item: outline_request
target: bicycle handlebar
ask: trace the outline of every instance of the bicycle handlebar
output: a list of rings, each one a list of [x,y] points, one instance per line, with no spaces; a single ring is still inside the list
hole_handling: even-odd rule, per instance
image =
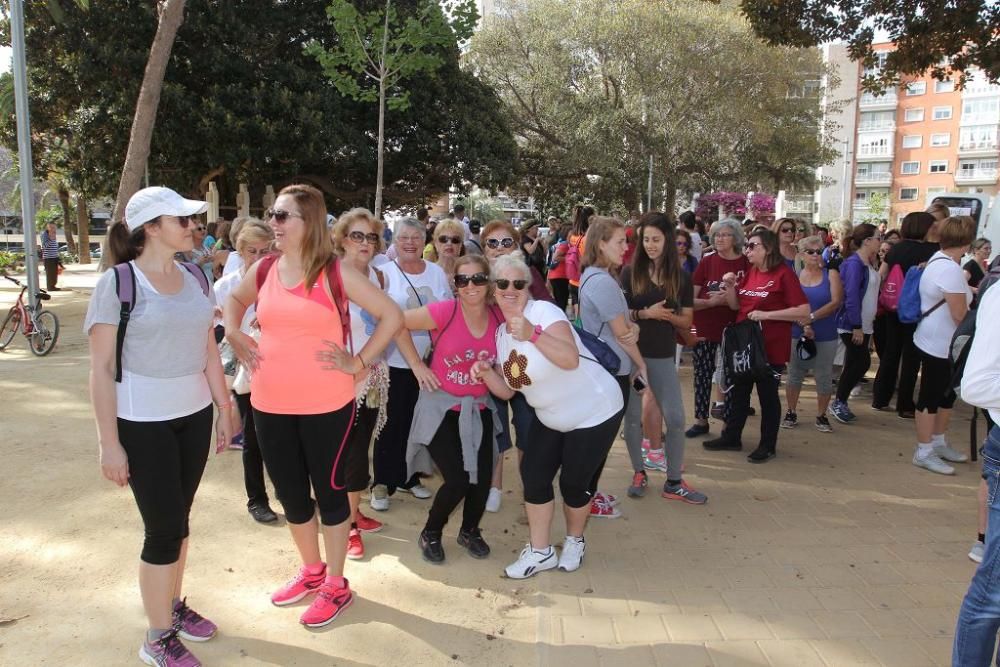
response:
[[[26,290],[27,286],[16,279],[11,277],[5,273],[0,273],[0,277],[2,277],[20,287]],[[36,295],[36,300],[49,300],[51,297],[51,295],[43,289],[40,288],[38,293]]]

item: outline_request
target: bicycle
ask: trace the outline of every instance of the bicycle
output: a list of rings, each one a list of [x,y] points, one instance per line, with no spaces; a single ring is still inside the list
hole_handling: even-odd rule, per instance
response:
[[[19,329],[28,341],[30,351],[37,356],[45,356],[55,347],[59,333],[59,321],[55,314],[47,310],[36,310],[36,306],[25,304],[24,295],[29,286],[3,273],[2,277],[20,287],[21,291],[16,302],[9,310],[0,328],[0,351],[4,351],[12,341]],[[49,300],[51,295],[40,289],[37,295],[38,301]]]

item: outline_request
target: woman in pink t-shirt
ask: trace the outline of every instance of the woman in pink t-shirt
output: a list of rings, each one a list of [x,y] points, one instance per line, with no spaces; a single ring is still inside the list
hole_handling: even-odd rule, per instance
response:
[[[441,471],[444,481],[435,496],[419,540],[424,559],[433,563],[443,563],[442,531],[452,511],[464,500],[463,519],[457,542],[477,558],[486,558],[491,550],[481,535],[479,524],[485,511],[497,450],[495,435],[501,425],[494,418],[495,406],[486,384],[472,376],[471,369],[479,360],[494,364],[496,356],[495,331],[504,319],[492,302],[487,259],[478,255],[467,255],[456,259],[454,281],[457,298],[406,311],[404,317],[407,330],[431,330],[433,343],[427,360],[418,359],[415,348],[403,344],[400,348],[414,372],[428,366],[435,379],[433,387],[422,386],[414,413],[407,448],[408,474],[431,471],[430,460]]]

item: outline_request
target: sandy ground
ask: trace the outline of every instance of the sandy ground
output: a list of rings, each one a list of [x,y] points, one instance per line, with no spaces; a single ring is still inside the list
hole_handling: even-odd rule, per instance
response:
[[[964,556],[975,534],[976,464],[961,465],[955,478],[917,472],[909,463],[913,425],[856,405],[861,421],[828,437],[811,430],[813,394],[806,392],[797,432],[782,432],[777,460],[765,466],[749,466],[740,455],[705,453],[694,441],[688,444],[687,480],[712,498],[707,507],[691,507],[657,498],[662,475],[651,473],[651,494],[641,501],[624,500],[622,520],[591,522],[585,568],[572,575],[549,573],[519,583],[501,577],[502,567],[513,559],[527,537],[514,462],[507,460],[508,489],[500,514],[486,516],[482,525],[494,556],[477,562],[454,544],[455,524],[446,530],[447,565],[433,566],[421,560],[415,541],[428,505],[409,496],[395,497],[383,532],[366,537],[367,557],[346,567],[357,598],[353,607],[327,629],[307,632],[297,622],[301,607],[278,609],[269,604],[268,593],[295,571],[296,557],[285,527],[260,527],[246,514],[240,455],[234,451],[211,457],[194,508],[186,591],[191,605],[220,624],[220,637],[193,648],[207,665],[528,665],[571,664],[751,665],[946,664],[956,611],[974,566]],[[87,396],[87,348],[81,325],[94,270],[73,265],[60,282],[71,290],[57,293],[47,306],[61,317],[62,334],[52,355],[35,359],[20,340],[0,355],[0,453],[6,474],[0,489],[0,665],[139,665],[136,653],[145,624],[135,579],[142,529],[131,495],[101,478],[96,458],[96,436]],[[631,475],[622,443],[615,446],[602,486],[622,493]],[[955,419],[950,439],[967,449],[967,419]],[[0,307],[7,308],[17,293],[0,283]],[[690,413],[690,376],[682,374]],[[758,423],[751,419],[745,441],[751,441]]]

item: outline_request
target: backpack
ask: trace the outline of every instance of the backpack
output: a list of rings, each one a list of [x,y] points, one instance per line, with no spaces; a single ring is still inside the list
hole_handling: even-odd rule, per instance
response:
[[[905,277],[902,270],[901,265],[897,263],[892,266],[880,291],[878,299],[878,303],[879,307],[886,311],[892,312],[896,312]]]
[[[583,243],[584,237],[580,237],[576,243],[570,244],[566,251],[565,258],[565,262],[567,278],[572,281],[579,281],[581,274],[581,266],[580,247]]]
[[[135,309],[137,292],[135,271],[130,261],[113,266],[116,293],[120,302],[120,318],[118,326],[116,342],[116,359],[115,382],[120,384],[122,380],[122,355],[126,332],[131,312]],[[196,264],[180,261],[180,265],[196,278],[206,297],[210,297],[211,287],[205,274]]]
[[[949,360],[952,370],[951,382],[949,388],[956,392],[960,391],[961,382],[976,330],[977,307],[988,288],[1000,279],[1000,268],[992,268],[980,282],[977,297],[972,306],[954,332],[949,350]]]
[[[768,364],[761,325],[751,320],[745,320],[726,327],[723,332],[722,343],[723,368],[726,386],[731,388],[735,383],[747,383],[773,377],[774,373]]]
[[[594,357],[589,357],[581,353],[580,357],[599,364],[616,377],[621,367],[621,360],[618,355],[600,336],[604,327],[604,322],[596,335],[589,332],[584,329],[579,317],[572,325],[584,346]],[[579,292],[581,296],[583,288],[596,274],[592,274],[580,285]]]
[[[946,258],[938,257],[933,259],[926,265],[922,266],[916,265],[909,268],[905,275],[902,289],[897,304],[897,314],[900,322],[910,324],[918,323],[946,302],[943,298],[926,312],[921,311],[920,281],[927,265],[931,262]]]

